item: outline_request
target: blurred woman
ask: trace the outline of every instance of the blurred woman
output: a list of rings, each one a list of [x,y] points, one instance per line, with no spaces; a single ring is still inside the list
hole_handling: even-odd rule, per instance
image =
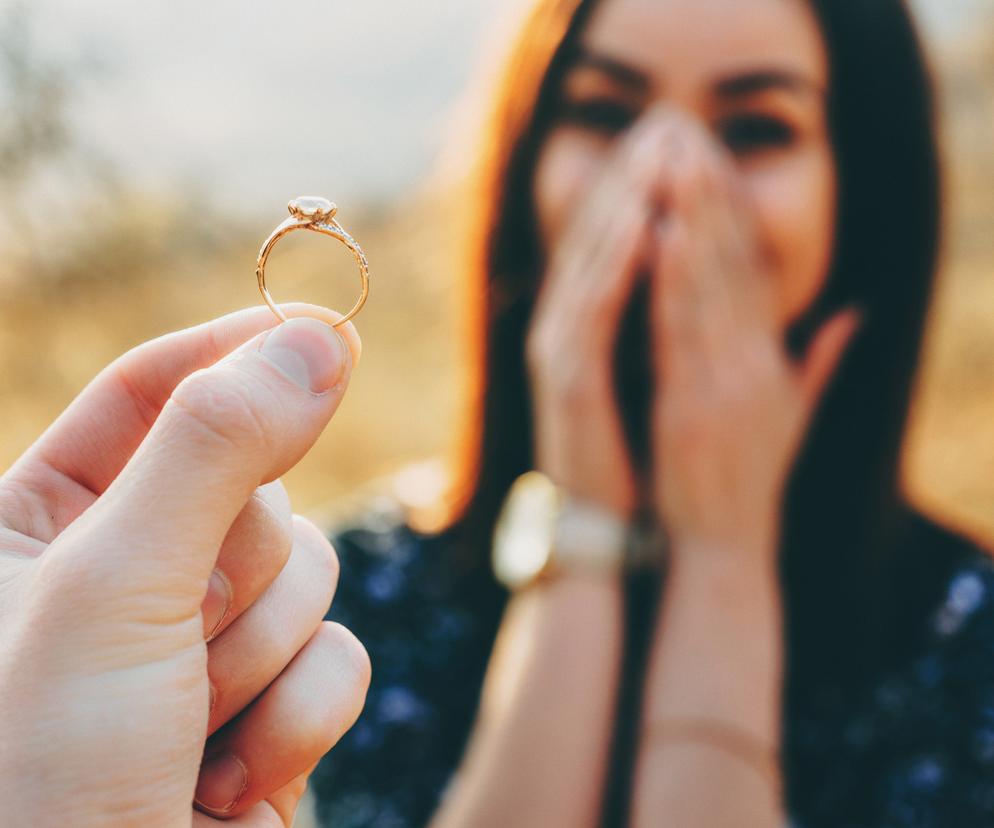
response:
[[[468,353],[478,366],[479,396],[469,413],[464,471],[444,530],[419,532],[406,520],[372,519],[337,534],[344,584],[330,616],[353,628],[371,653],[374,677],[365,713],[314,775],[320,818],[332,826],[650,826],[972,826],[994,823],[993,573],[981,545],[914,508],[901,491],[899,462],[939,249],[940,186],[930,81],[907,8],[901,0],[539,0],[512,55],[482,158]],[[515,548],[530,548],[521,509],[532,513],[543,566],[508,576]]]

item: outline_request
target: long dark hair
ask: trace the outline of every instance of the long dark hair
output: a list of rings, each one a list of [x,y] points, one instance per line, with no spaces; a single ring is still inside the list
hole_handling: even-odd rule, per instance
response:
[[[836,247],[831,274],[820,296],[788,333],[786,345],[796,355],[804,350],[812,333],[834,310],[854,304],[866,310],[865,322],[828,389],[792,471],[784,501],[781,558],[787,633],[787,707],[803,707],[813,688],[828,685],[856,693],[872,672],[900,662],[914,644],[914,629],[968,543],[911,508],[901,490],[901,452],[940,247],[941,187],[931,79],[911,17],[903,0],[812,0],[830,59],[830,127],[839,181]],[[463,473],[454,497],[452,528],[458,531],[472,566],[485,567],[493,523],[509,484],[532,464],[531,410],[523,347],[542,262],[530,185],[537,155],[552,122],[562,77],[596,0],[539,0],[510,60],[482,157],[468,296],[467,333],[475,360],[477,381],[463,451]],[[638,419],[647,402],[634,391],[619,398],[635,457],[643,450]],[[639,311],[634,305],[620,339],[621,363],[638,365],[645,338],[637,334]]]

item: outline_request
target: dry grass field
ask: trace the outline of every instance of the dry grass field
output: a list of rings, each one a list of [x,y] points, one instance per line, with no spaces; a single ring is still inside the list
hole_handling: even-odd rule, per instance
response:
[[[19,255],[0,277],[0,465],[7,467],[105,363],[140,341],[259,301],[253,271],[257,246],[281,216],[282,205],[275,205],[271,222],[228,221],[213,214],[208,224],[198,221],[194,206],[123,191],[110,199],[96,200],[67,228],[43,231],[32,243],[36,255]],[[365,246],[372,265],[372,297],[357,322],[364,341],[364,356],[346,403],[317,447],[286,480],[299,511],[324,518],[361,493],[386,484],[391,473],[413,462],[440,456],[449,443],[458,415],[459,354],[453,289],[460,277],[454,254],[459,242],[459,201],[438,193],[402,199],[378,210],[342,205],[341,219]],[[994,49],[980,41],[941,55],[945,142],[950,167],[948,248],[906,455],[907,485],[920,502],[973,530],[994,537],[994,157],[988,146],[994,138]],[[326,240],[299,233],[275,252],[269,272],[276,298],[315,301],[342,308],[351,304],[357,282],[348,253]]]

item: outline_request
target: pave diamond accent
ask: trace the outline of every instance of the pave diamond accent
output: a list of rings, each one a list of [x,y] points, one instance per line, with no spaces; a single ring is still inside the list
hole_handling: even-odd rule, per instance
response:
[[[338,207],[332,202],[322,197],[312,196],[302,196],[289,201],[288,210],[294,218],[311,223],[322,223],[330,221],[335,215]]]

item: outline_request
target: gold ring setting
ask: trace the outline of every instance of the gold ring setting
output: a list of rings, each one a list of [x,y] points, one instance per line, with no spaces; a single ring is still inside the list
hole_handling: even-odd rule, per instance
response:
[[[354,317],[364,305],[369,293],[369,273],[368,262],[361,247],[336,219],[337,205],[323,197],[301,196],[290,201],[288,205],[290,217],[277,226],[263,244],[258,255],[256,272],[259,289],[267,305],[281,322],[287,321],[287,317],[275,303],[267,288],[265,280],[265,268],[269,255],[278,241],[293,231],[303,229],[329,236],[343,243],[353,254],[359,269],[361,281],[361,294],[353,308],[333,326],[338,327]]]

